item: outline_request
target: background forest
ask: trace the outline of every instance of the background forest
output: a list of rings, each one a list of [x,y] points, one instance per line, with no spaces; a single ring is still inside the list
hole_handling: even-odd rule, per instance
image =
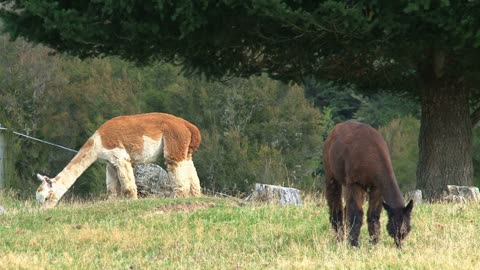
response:
[[[197,75],[184,75],[180,67],[160,63],[145,67],[137,67],[127,62],[113,58],[82,60],[69,56],[52,55],[50,50],[41,46],[33,46],[21,39],[13,42],[2,36],[0,43],[0,126],[78,150],[100,124],[118,115],[157,111],[170,113],[184,118],[199,126],[203,137],[202,146],[193,158],[203,187],[211,191],[218,191],[238,196],[245,196],[256,182],[291,186],[310,192],[317,192],[323,189],[322,150],[323,140],[336,123],[349,119],[357,119],[378,128],[387,141],[400,187],[404,192],[415,188],[416,164],[418,160],[419,104],[406,94],[391,94],[383,90],[367,95],[357,92],[354,85],[342,85],[329,81],[306,80],[305,87],[286,84],[261,76],[249,79],[232,79],[224,81],[209,81]],[[40,173],[54,176],[69,162],[74,153],[19,137],[9,133],[7,185],[22,195],[31,197],[37,185],[34,175]],[[75,184],[70,193],[81,196],[96,196],[105,193],[105,169],[103,164],[95,163]],[[474,136],[474,165],[480,162],[478,137],[478,130]]]

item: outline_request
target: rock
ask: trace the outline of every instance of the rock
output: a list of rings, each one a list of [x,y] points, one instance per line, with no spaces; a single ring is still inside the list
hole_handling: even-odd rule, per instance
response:
[[[256,183],[255,185],[255,189],[251,195],[247,197],[246,201],[255,202],[273,203],[276,204],[285,205],[289,204],[296,205],[301,205],[302,203],[300,192],[298,189],[272,185]]]
[[[134,170],[135,180],[139,197],[153,196],[165,198],[170,197],[174,197],[172,182],[172,177],[161,166],[154,164],[142,164],[140,165],[135,165]]]
[[[480,192],[478,187],[470,186],[465,186],[447,185],[448,194],[446,195],[444,199],[449,201],[460,202],[469,201],[476,202],[480,202]],[[461,197],[462,198],[457,198],[457,197]]]
[[[413,200],[414,204],[421,204],[423,202],[422,195],[422,191],[420,190],[412,190],[414,191],[410,191],[405,194],[405,198],[407,202],[411,200]]]
[[[445,201],[453,203],[459,203],[463,204],[467,202],[467,201],[464,197],[456,195],[447,195],[449,196],[445,196],[444,199]]]

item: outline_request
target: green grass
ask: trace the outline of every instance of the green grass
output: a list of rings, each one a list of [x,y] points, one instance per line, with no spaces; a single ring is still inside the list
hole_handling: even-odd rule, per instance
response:
[[[328,222],[327,210],[323,200],[318,204],[309,201],[303,207],[290,207],[243,205],[234,200],[217,198],[185,199],[144,199],[136,201],[100,201],[92,203],[63,203],[53,210],[40,210],[34,202],[16,200],[5,194],[0,194],[0,203],[8,212],[0,216],[0,269],[480,269],[480,218],[480,205],[427,204],[414,207],[413,229],[402,250],[397,250],[384,228],[386,215],[382,215],[382,240],[375,246],[369,245],[365,223],[362,228],[361,247],[355,250],[344,243],[335,242]]]

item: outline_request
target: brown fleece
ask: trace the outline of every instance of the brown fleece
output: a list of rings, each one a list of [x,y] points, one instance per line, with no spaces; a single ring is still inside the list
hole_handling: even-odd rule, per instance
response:
[[[201,142],[201,134],[198,128],[194,125],[189,122],[182,119],[185,125],[189,130],[191,135],[191,140],[189,145],[188,158],[191,159],[192,157],[193,152],[195,152],[198,148]]]
[[[354,121],[349,121],[337,124],[324,143],[323,154],[323,162],[325,174],[327,204],[330,210],[330,221],[339,236],[344,230],[343,226],[348,222],[350,245],[359,246],[359,237],[363,216],[363,206],[367,192],[369,196],[369,208],[367,214],[367,219],[372,243],[376,243],[380,236],[380,215],[384,204],[395,213],[388,216],[390,227],[389,234],[393,236],[400,247],[400,241],[406,237],[406,233],[400,233],[403,224],[410,229],[410,221],[411,207],[406,208],[393,169],[387,145],[379,132],[370,126]],[[345,209],[342,205],[342,189],[345,189],[346,201]]]
[[[196,127],[184,119],[169,114],[161,113],[150,113],[144,114],[115,117],[105,123],[97,130],[101,138],[103,146],[108,149],[112,149],[118,147],[124,148],[130,155],[135,154],[141,154],[143,150],[143,135],[158,141],[163,136],[165,143],[165,157],[168,163],[181,161],[187,159],[189,153],[197,149],[200,142],[200,133]],[[192,139],[194,139],[195,144],[191,144]]]

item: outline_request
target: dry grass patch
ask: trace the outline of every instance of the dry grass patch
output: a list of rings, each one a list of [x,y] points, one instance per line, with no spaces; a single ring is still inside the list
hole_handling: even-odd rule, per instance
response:
[[[188,212],[195,211],[201,209],[205,209],[214,207],[218,205],[217,203],[211,202],[185,202],[180,203],[174,203],[158,207],[152,210],[155,213],[160,214],[164,214],[164,213],[173,211],[176,212]]]
[[[480,241],[478,241],[480,205],[427,204],[415,206],[412,222],[412,232],[407,239],[403,250],[397,250],[385,230],[386,214],[382,215],[382,239],[376,247],[369,244],[366,223],[362,228],[360,248],[354,249],[343,243],[335,242],[328,220],[328,211],[324,203],[316,201],[306,202],[302,207],[286,207],[251,205],[244,205],[234,200],[214,198],[194,199],[144,199],[136,201],[112,201],[70,205],[66,203],[53,210],[41,211],[29,203],[7,202],[12,211],[0,217],[0,269],[235,269],[480,269]]]

